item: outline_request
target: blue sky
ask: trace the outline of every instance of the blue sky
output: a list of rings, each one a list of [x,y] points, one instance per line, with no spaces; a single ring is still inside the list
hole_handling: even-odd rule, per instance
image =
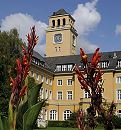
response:
[[[116,51],[121,50],[121,13],[120,15],[121,9],[121,0],[19,0],[21,1],[16,0],[12,1],[8,0],[0,0],[0,16],[1,30],[7,30],[7,31],[15,26],[18,30],[20,34],[20,38],[21,36],[25,41],[25,35],[29,30],[30,26],[34,24],[38,27],[37,32],[39,36],[40,40],[37,48],[35,49],[42,54],[46,52],[42,51],[45,49],[45,30],[48,25],[48,19],[51,14],[55,11],[60,10],[58,9],[63,8],[74,17],[76,21],[75,26],[79,34],[78,41],[78,46],[83,48],[87,50],[87,52],[92,52],[96,47],[100,47],[102,52],[103,51]]]

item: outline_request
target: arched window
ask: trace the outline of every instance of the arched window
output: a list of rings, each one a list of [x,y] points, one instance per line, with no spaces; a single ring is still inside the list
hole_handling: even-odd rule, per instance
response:
[[[52,27],[55,27],[55,20],[52,20]]]
[[[117,116],[121,118],[121,110],[118,110],[117,112]]]
[[[72,112],[69,110],[65,110],[64,113],[63,118],[64,116],[64,120],[66,120],[71,116]]]
[[[57,120],[57,111],[55,110],[51,110],[50,113],[50,120]]]
[[[63,23],[64,27],[66,24],[66,20],[67,19],[63,18]]]
[[[57,22],[57,26],[60,26],[60,19],[58,19]]]

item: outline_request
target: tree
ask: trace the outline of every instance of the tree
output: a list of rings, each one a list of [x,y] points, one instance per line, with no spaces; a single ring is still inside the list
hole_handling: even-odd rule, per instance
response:
[[[11,91],[10,85],[10,81],[9,79],[10,75],[14,76],[15,78],[16,73],[14,67],[15,69],[15,61],[17,57],[21,57],[21,51],[20,47],[22,43],[22,40],[18,38],[18,33],[16,29],[13,29],[9,32],[0,32],[0,113],[1,111],[3,115],[7,116],[8,109],[8,105],[10,94],[10,89]]]
[[[103,100],[104,98],[102,97],[103,89],[102,90],[103,81],[102,77],[103,73],[99,65],[98,65],[101,56],[99,52],[99,48],[97,48],[93,55],[90,62],[89,60],[88,62],[88,56],[87,56],[82,48],[80,48],[80,55],[84,66],[84,70],[82,72],[76,65],[74,68],[75,73],[77,74],[78,80],[81,86],[81,89],[83,89],[87,92],[88,92],[91,99],[90,107],[87,110],[87,123],[85,127],[85,124],[83,122],[84,117],[83,119],[84,114],[83,110],[79,110],[77,119],[78,127],[81,130],[85,130],[86,126],[92,128],[90,129],[94,129],[97,125],[97,124],[96,120],[98,116],[101,116],[103,120],[104,128],[106,130],[112,130],[113,128],[113,117],[116,107],[116,106],[113,101],[110,105],[105,105],[107,106],[106,108],[104,103],[103,105]]]

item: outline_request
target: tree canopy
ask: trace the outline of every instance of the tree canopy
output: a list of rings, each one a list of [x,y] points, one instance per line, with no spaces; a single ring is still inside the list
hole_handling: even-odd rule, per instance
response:
[[[22,40],[18,38],[18,33],[16,29],[12,29],[11,31],[7,32],[3,31],[5,32],[0,32],[0,112],[4,115],[6,116],[7,114],[8,109],[8,105],[10,94],[10,89],[11,91],[10,84],[10,75],[14,76],[16,75],[15,70],[16,61],[15,63],[16,58],[21,57],[21,47],[20,47],[22,43]]]

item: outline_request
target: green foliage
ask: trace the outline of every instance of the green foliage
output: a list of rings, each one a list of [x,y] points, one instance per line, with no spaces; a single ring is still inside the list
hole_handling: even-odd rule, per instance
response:
[[[7,118],[1,115],[0,116],[0,130],[8,130],[8,122]]]
[[[67,120],[65,121],[49,121],[48,123],[48,127],[63,127],[76,128],[77,127],[75,121],[71,120]]]
[[[24,102],[24,100],[20,102],[19,108],[18,109],[16,126],[17,124],[17,130],[33,130],[34,127],[39,114],[42,108],[45,107],[46,103],[46,100],[42,100],[38,102],[38,98],[39,92],[41,88],[43,85],[43,83],[42,83],[40,84],[39,84],[31,88],[28,92],[27,99],[26,97]]]
[[[115,128],[120,128],[121,130],[121,118],[120,118],[117,116],[113,116],[113,124]]]
[[[10,80],[9,82],[10,75],[14,76],[16,75],[15,70],[15,62],[16,58],[21,57],[21,51],[20,46],[22,43],[22,42],[18,37],[18,33],[16,29],[14,29],[9,32],[0,32],[0,102],[1,100],[0,105],[0,113],[1,111],[3,115],[7,116],[8,111],[8,107],[10,94]]]

